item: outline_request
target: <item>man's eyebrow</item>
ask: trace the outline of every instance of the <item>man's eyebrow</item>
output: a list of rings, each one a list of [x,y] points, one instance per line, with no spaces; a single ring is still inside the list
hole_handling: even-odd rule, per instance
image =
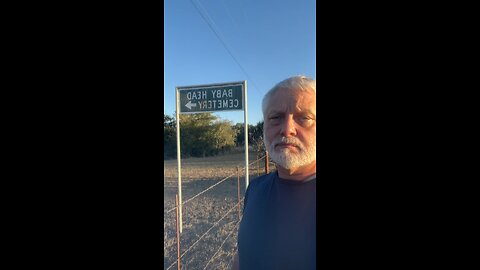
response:
[[[293,113],[296,113],[304,115],[312,115],[316,116],[316,111],[314,111],[308,108],[303,110],[297,108],[297,111]]]
[[[293,113],[293,114],[310,115],[316,116],[316,115],[315,111],[308,109],[304,110],[299,110],[294,112]],[[274,115],[289,114],[293,112],[291,112],[287,112],[280,110],[272,110],[267,113],[268,116]]]
[[[284,111],[276,110],[272,110],[268,112],[269,115],[273,114],[277,114],[286,113]]]
[[[312,110],[308,109],[304,110],[300,110],[297,112],[303,113],[316,115],[316,112]]]

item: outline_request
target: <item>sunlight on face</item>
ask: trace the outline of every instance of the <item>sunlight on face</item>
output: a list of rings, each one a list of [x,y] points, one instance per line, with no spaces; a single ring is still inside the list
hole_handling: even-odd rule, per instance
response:
[[[265,145],[272,160],[280,166],[286,169],[293,169],[309,165],[316,161],[316,98],[314,93],[304,92],[297,90],[292,91],[280,89],[271,96],[267,108],[264,121],[264,131]]]

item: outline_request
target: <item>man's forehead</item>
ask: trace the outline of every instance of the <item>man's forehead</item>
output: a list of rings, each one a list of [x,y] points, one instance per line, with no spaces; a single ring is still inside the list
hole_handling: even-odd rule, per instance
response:
[[[267,112],[271,113],[274,112],[298,112],[316,114],[316,97],[314,93],[302,91],[288,90],[281,89],[272,95],[267,108]]]
[[[292,113],[296,113],[309,114],[316,115],[316,109],[314,106],[313,108],[307,107],[302,107],[304,108],[297,106],[294,107],[290,106],[284,106],[283,108],[281,107],[272,107],[269,109],[267,109],[267,113],[270,114],[275,114]]]

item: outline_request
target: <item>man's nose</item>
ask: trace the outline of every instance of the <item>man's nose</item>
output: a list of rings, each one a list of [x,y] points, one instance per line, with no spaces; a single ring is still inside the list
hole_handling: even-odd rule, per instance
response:
[[[296,131],[295,122],[293,118],[293,116],[289,116],[285,117],[283,122],[281,126],[281,135],[285,137],[295,136],[296,135]]]

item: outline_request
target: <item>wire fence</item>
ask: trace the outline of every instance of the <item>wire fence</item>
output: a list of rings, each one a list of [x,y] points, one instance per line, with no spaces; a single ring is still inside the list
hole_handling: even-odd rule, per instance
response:
[[[234,231],[238,230],[238,226],[240,222],[240,221],[241,220],[237,221],[236,226],[234,228],[237,230],[232,230],[227,236],[222,243],[218,249],[215,253],[207,263],[204,268],[204,270],[208,268],[207,267],[210,263],[216,256],[219,252],[225,243],[227,239],[231,236]],[[233,259],[233,256],[232,257]]]
[[[175,240],[179,245],[178,254],[182,249],[181,255],[177,255],[175,259],[169,266],[163,269],[169,270],[177,266],[177,269],[187,269],[187,263],[184,262],[187,254],[192,253],[195,247],[200,247],[199,243],[207,238],[212,238],[216,237],[217,241],[213,244],[210,242],[202,247],[198,253],[204,253],[211,250],[211,246],[217,244],[219,238],[223,240],[213,254],[208,257],[202,256],[198,256],[205,260],[202,264],[197,257],[193,267],[196,269],[207,269],[208,266],[211,269],[221,269],[218,267],[214,267],[213,263],[220,253],[226,253],[229,258],[223,258],[226,262],[223,269],[227,269],[233,261],[233,255],[236,251],[236,240],[235,234],[238,230],[241,218],[241,213],[240,208],[244,200],[243,196],[238,195],[236,202],[225,210],[225,214],[214,222],[202,235],[198,236],[198,234],[193,232],[193,227],[184,230],[183,235],[185,235],[186,230],[190,230],[190,236],[188,240],[184,238],[180,237]],[[238,185],[237,184],[238,194],[240,194],[240,184],[239,182],[240,176],[246,168],[237,166],[236,171],[233,173],[197,193],[182,203],[182,207],[192,204],[193,200],[198,198],[219,185],[230,179],[237,179]],[[255,164],[258,166],[256,171],[249,171],[249,174],[255,176],[255,174],[258,176],[269,171],[268,153],[265,155],[249,163],[249,167]],[[178,209],[179,205],[164,211],[164,215],[169,214]],[[215,236],[213,230],[222,226],[222,221],[227,222],[223,226],[221,233],[217,232]],[[260,174],[260,163],[264,160],[265,170]],[[238,211],[238,217],[233,217],[234,211],[237,207]],[[234,246],[229,248],[225,245],[230,238],[230,246]],[[227,225],[235,223],[233,227]],[[195,206],[201,205],[198,201]],[[164,235],[165,240],[169,237]],[[195,211],[197,212],[208,213],[201,211]],[[192,239],[193,235],[197,239]],[[227,219],[232,220],[228,223]],[[168,240],[173,243],[172,239]],[[200,266],[204,264],[203,268]]]
[[[231,174],[217,183],[202,191],[191,198],[183,202],[182,205],[184,205],[201,195],[203,194],[214,187],[229,179],[229,178],[234,176],[236,174]],[[176,209],[176,207],[173,208],[167,211],[167,213],[169,213]]]
[[[219,224],[219,222],[223,220],[229,213],[237,207],[237,205],[232,206],[230,209],[221,219],[217,221],[201,236],[191,245],[189,246],[187,250],[184,251],[180,257],[181,260],[197,243],[198,243],[215,227]],[[226,240],[230,236],[233,231],[232,230],[220,247],[221,248]],[[218,250],[210,259],[207,264],[208,265],[213,258],[218,252]],[[175,261],[175,262],[171,264],[172,265],[168,267],[167,270],[169,269],[176,264],[177,264],[177,261]]]

